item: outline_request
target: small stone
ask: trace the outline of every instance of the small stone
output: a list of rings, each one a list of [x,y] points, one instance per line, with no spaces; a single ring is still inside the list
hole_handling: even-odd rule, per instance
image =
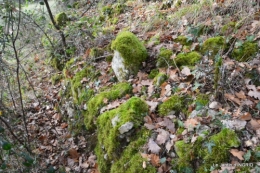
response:
[[[127,132],[133,128],[134,124],[131,122],[126,122],[126,123],[122,125],[119,129],[120,134],[122,134],[126,132]]]

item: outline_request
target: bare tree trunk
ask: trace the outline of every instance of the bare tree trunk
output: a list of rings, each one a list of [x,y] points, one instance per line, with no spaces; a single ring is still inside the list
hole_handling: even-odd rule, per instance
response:
[[[65,50],[67,46],[66,43],[65,35],[64,34],[62,30],[61,32],[61,29],[59,25],[58,26],[55,20],[54,21],[53,15],[50,8],[48,1],[49,0],[44,0],[45,5],[47,9],[48,13],[53,24],[56,29],[57,30],[58,30],[62,40],[62,42],[64,49]]]

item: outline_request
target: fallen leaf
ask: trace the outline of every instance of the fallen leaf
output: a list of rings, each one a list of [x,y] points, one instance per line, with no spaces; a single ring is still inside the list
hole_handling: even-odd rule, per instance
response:
[[[186,76],[192,75],[191,74],[190,69],[189,68],[185,66],[182,70],[181,73],[185,75]]]
[[[239,117],[241,120],[251,120],[252,117],[250,113],[248,112],[245,113]]]
[[[159,154],[159,153],[161,149],[153,140],[153,139],[150,138],[148,144],[148,151],[151,151],[151,153],[158,154]]]
[[[209,108],[214,109],[219,109],[221,107],[220,103],[216,102],[218,101],[214,101],[209,104]]]
[[[168,153],[171,149],[173,145],[173,141],[172,140],[168,140],[166,143],[165,147],[167,150]]]
[[[227,99],[236,103],[239,105],[241,104],[240,100],[233,95],[231,94],[225,93],[224,95]]]
[[[151,154],[150,156],[150,160],[152,165],[157,167],[158,166],[160,165],[160,160],[159,156],[155,154]]]
[[[185,128],[190,129],[192,129],[196,127],[199,123],[197,119],[193,118],[189,119],[187,119],[184,123]]]
[[[165,127],[171,132],[174,133],[175,131],[175,126],[173,122],[171,121],[173,120],[168,119],[170,118],[164,117],[163,121],[159,122],[158,125]]]
[[[69,152],[70,158],[73,159],[78,159],[79,157],[79,155],[76,149],[72,148],[69,150]]]
[[[260,91],[258,91],[255,85],[247,85],[247,87],[250,91],[249,90],[248,95],[257,99],[260,100]]]
[[[168,140],[170,135],[169,136],[169,132],[162,129],[157,129],[157,133],[158,131],[159,133],[157,137],[156,141],[159,145],[163,144]]]
[[[243,156],[245,153],[245,152],[237,150],[238,149],[231,149],[230,152],[231,154],[241,160],[244,160]]]
[[[148,130],[152,130],[155,129],[155,126],[152,124],[145,123],[144,125]]]
[[[260,125],[255,119],[251,119],[249,123],[249,125],[250,125],[252,129],[256,131],[256,130],[260,129]]]
[[[246,99],[245,93],[242,91],[238,92],[235,93],[235,94],[238,98],[242,99]]]

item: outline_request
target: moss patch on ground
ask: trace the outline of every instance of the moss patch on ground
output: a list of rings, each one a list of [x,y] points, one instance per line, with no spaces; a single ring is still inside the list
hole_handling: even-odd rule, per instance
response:
[[[243,43],[240,47],[233,49],[232,56],[234,59],[240,62],[244,62],[250,60],[250,58],[254,58],[253,57],[258,51],[258,47],[257,43],[247,41]]]
[[[173,96],[169,98],[169,99],[159,106],[159,112],[160,116],[166,116],[172,111],[181,112],[186,113],[188,108],[188,104],[192,103],[191,102],[191,98],[189,96],[185,96],[173,95]]]
[[[114,100],[118,98],[120,98],[126,95],[126,94],[130,94],[132,92],[132,88],[130,84],[128,83],[123,82],[116,85],[115,85],[109,89],[106,90],[98,94],[94,97],[90,99],[87,105],[87,110],[85,115],[84,116],[84,121],[87,128],[89,130],[93,129],[95,127],[94,120],[97,115],[98,117],[99,111],[102,107],[106,105],[104,99],[106,99],[109,101]]]
[[[148,113],[148,105],[143,101],[139,98],[133,97],[118,108],[104,113],[99,116],[97,120],[98,136],[98,142],[97,146],[95,150],[98,158],[99,169],[101,173],[114,172],[119,173],[136,171],[144,168],[138,163],[142,163],[143,159],[138,155],[138,151],[141,146],[144,145],[150,135],[148,131],[144,129],[140,131],[140,127],[143,123],[143,119]],[[132,127],[127,131],[122,133],[121,129],[125,124],[132,122]],[[155,168],[151,168],[149,169],[155,170]]]
[[[157,75],[156,76],[154,79],[154,84],[157,86],[161,86],[161,84],[165,82],[168,78],[168,76],[164,73],[160,73]]]
[[[156,65],[158,68],[165,67],[169,66],[173,64],[173,62],[170,58],[173,54],[173,52],[172,51],[168,49],[163,48],[161,49],[160,50],[160,51],[158,55]]]
[[[202,173],[206,172],[210,172],[211,165],[212,166],[217,164],[219,165],[222,163],[226,163],[229,159],[230,154],[229,150],[233,147],[237,147],[241,144],[240,143],[239,139],[235,132],[229,129],[223,129],[218,133],[206,139],[199,137],[195,143],[194,144],[188,143],[183,142],[185,141],[177,141],[175,144],[175,150],[179,158],[178,159],[173,161],[173,163],[177,168],[180,171],[184,169],[191,168],[192,168],[192,163],[197,160],[201,163],[199,167],[197,168],[196,172]]]
[[[210,58],[214,58],[220,51],[224,51],[225,50],[227,46],[224,38],[220,36],[216,36],[218,37],[213,37],[208,39],[203,43],[202,47],[202,51],[204,54],[208,52],[209,54],[210,52]]]
[[[68,21],[68,17],[67,17],[66,13],[62,12],[58,14],[55,16],[55,22],[56,22],[58,26],[62,27],[65,26],[67,21]]]
[[[131,69],[133,70],[133,74],[137,73],[137,72],[143,61],[145,61],[148,55],[147,51],[142,42],[140,42],[138,38],[132,33],[128,31],[123,31],[119,33],[114,41],[113,41],[111,46],[112,50],[117,50],[120,54],[124,60],[124,64],[126,68]]]
[[[201,60],[201,56],[198,52],[194,51],[192,52],[186,53],[182,53],[178,54],[176,58],[174,59],[176,63],[176,64],[178,67],[185,66],[193,66]]]

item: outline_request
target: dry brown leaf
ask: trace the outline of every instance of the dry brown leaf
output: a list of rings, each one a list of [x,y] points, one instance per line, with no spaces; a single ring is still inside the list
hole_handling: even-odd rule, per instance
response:
[[[251,119],[249,123],[249,124],[253,130],[257,130],[260,129],[260,124],[256,121],[258,120],[252,119]]]
[[[260,91],[258,91],[255,85],[247,85],[247,87],[250,91],[249,90],[248,95],[257,99],[260,100]]]
[[[154,139],[150,138],[148,144],[148,151],[151,151],[151,153],[158,154],[159,154],[159,153],[161,149],[153,140]]]
[[[141,81],[141,85],[148,86],[153,85],[153,81],[148,79],[149,80],[143,80]]]
[[[163,144],[168,140],[170,136],[169,132],[162,129],[157,129],[157,133],[158,131],[159,133],[156,140],[157,144],[161,145],[162,144]]]
[[[242,99],[246,99],[245,93],[242,91],[238,92],[235,93],[235,94],[238,98]]]
[[[241,120],[251,120],[252,117],[250,113],[248,112],[247,112],[242,115],[240,117]]]
[[[185,128],[190,129],[192,129],[196,127],[199,123],[197,119],[193,118],[189,119],[187,119],[184,123]]]
[[[152,130],[155,129],[155,126],[152,124],[145,123],[144,125],[148,130]]]
[[[150,161],[152,165],[157,167],[158,166],[160,165],[160,160],[159,156],[155,154],[151,154],[150,157]]]
[[[231,94],[230,94],[227,93],[223,95],[227,98],[227,99],[236,103],[239,105],[241,104],[240,100],[233,95]]]
[[[76,149],[72,148],[70,149],[68,150],[70,151],[68,151],[71,159],[78,159],[79,157],[79,155]]]
[[[167,150],[168,153],[171,149],[173,145],[174,144],[172,140],[168,140],[166,143],[165,147]]]
[[[231,154],[241,160],[244,160],[243,156],[245,153],[245,152],[237,150],[238,149],[231,149],[230,152]]]
[[[160,102],[146,101],[147,105],[150,107],[150,111],[153,112],[155,111],[159,103]]]
[[[175,131],[175,126],[173,122],[171,121],[173,120],[168,119],[170,118],[164,117],[163,121],[159,122],[158,125],[165,127],[171,132],[174,133]]]

